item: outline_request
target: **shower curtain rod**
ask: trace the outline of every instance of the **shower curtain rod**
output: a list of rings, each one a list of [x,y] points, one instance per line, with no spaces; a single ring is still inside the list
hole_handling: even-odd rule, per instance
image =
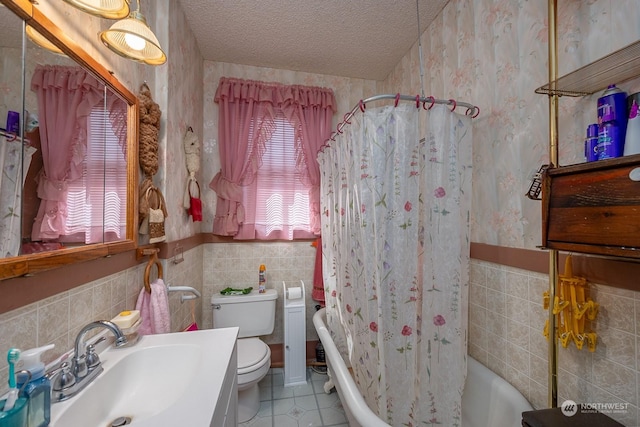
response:
[[[394,99],[396,107],[400,101],[411,101],[416,103],[416,108],[420,108],[420,104],[426,110],[430,109],[436,104],[453,105],[452,112],[459,106],[467,108],[465,115],[471,115],[471,118],[476,118],[480,112],[480,107],[464,102],[458,102],[453,99],[444,100],[435,98],[431,96],[426,97],[418,95],[415,96],[398,94],[379,94],[359,101],[357,105],[352,108],[349,112],[345,114],[342,122],[340,122],[327,140],[335,141],[335,136],[342,133],[342,129],[347,125],[358,109],[365,113],[366,103],[387,99]]]

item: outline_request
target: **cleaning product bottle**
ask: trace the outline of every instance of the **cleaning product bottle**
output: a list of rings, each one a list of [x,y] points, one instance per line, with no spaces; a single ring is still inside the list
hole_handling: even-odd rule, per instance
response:
[[[598,128],[598,142],[597,146],[598,156],[598,160],[601,160],[620,157],[623,155],[624,139],[621,139],[621,130],[614,119],[612,113],[607,113],[601,118],[602,122]]]
[[[587,128],[587,136],[585,140],[585,159],[587,162],[598,161],[598,124],[590,124]]]
[[[266,268],[264,264],[261,264],[259,268],[259,293],[265,293],[266,291]]]
[[[26,374],[22,373],[18,373],[17,378],[18,388],[22,388],[22,384],[27,383],[20,395],[28,399],[27,427],[44,427],[48,426],[50,421],[51,393],[51,387],[49,379],[45,375],[45,366],[41,359],[41,354],[55,347],[53,343],[45,346],[28,350],[21,353],[20,360],[23,364],[22,369],[28,371],[31,375],[30,381]]]
[[[629,155],[638,154],[640,153],[640,114],[639,107],[635,100],[633,100],[630,109],[627,130],[625,138],[624,153],[625,156]]]
[[[626,93],[621,90],[614,85],[609,85],[607,89],[597,101],[597,113],[599,129],[598,140],[598,159],[601,160],[611,158],[622,157],[627,125],[627,116]]]

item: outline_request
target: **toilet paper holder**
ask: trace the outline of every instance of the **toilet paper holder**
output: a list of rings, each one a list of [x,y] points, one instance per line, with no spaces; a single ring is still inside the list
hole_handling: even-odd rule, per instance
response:
[[[288,288],[285,281],[282,282],[283,288],[283,294],[285,306],[305,305],[305,287],[304,283],[301,279],[299,287],[289,286]]]
[[[304,282],[300,279],[300,287],[294,286],[287,287],[286,283],[283,281],[283,288],[284,312],[283,316],[284,336],[284,387],[302,385],[307,383],[306,358],[306,318],[305,295],[305,287]]]

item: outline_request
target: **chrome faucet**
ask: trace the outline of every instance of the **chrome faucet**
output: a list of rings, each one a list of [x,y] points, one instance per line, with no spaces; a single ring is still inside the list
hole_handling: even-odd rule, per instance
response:
[[[75,341],[73,363],[73,373],[77,381],[85,377],[88,373],[85,353],[81,347],[84,342],[84,335],[91,330],[99,327],[103,327],[111,331],[116,338],[114,345],[116,347],[121,347],[127,344],[127,339],[117,325],[109,321],[103,320],[99,320],[90,323],[83,327],[78,334]]]
[[[112,322],[104,320],[98,320],[90,323],[83,327],[78,334],[75,340],[74,353],[71,367],[68,362],[64,362],[57,368],[47,374],[52,382],[52,402],[57,402],[65,400],[71,397],[80,391],[95,379],[103,370],[98,356],[95,352],[95,343],[87,346],[86,351],[81,347],[84,345],[84,337],[87,332],[96,328],[107,328],[115,337],[114,345],[116,348],[125,346],[128,342],[122,331]]]

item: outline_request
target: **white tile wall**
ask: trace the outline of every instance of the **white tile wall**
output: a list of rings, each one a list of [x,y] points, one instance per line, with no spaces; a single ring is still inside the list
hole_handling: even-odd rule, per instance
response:
[[[542,333],[547,314],[542,305],[542,294],[548,287],[548,276],[541,274],[472,259],[470,276],[469,353],[515,386],[537,408],[547,408],[548,344]],[[640,359],[637,347],[640,330],[640,293],[602,285],[590,284],[592,298],[600,304],[600,313],[591,326],[598,335],[598,343],[595,353],[588,352],[586,346],[580,351],[571,343],[567,349],[560,347],[558,351],[559,368],[558,379],[559,404],[568,399],[584,403],[627,403],[626,412],[608,415],[627,426],[639,426],[638,413],[638,398]]]
[[[276,320],[273,334],[264,338],[267,343],[283,343],[283,301],[282,282],[286,280],[287,286],[299,286],[300,280],[304,280],[306,296],[306,319],[307,341],[316,340],[317,336],[311,320],[317,303],[311,299],[316,248],[312,247],[310,242],[268,242],[264,243],[225,243],[208,244],[204,246],[204,283],[203,306],[203,325],[207,328],[212,327],[212,313],[210,303],[211,296],[227,287],[237,288],[258,287],[258,270],[260,264],[265,264],[267,273],[267,288],[274,288],[279,292],[276,307]]]
[[[86,284],[9,312],[0,314],[0,354],[5,354],[9,348],[14,347],[24,350],[52,343],[56,345],[55,349],[49,351],[42,357],[46,364],[72,348],[77,334],[84,325],[94,320],[114,318],[121,310],[134,308],[138,296],[143,284],[143,277],[146,263],[135,267]],[[184,253],[184,262],[175,265],[169,260],[163,261],[164,281],[173,285],[190,285],[202,291],[202,246]],[[180,303],[179,293],[170,293],[169,300],[171,315],[171,331],[181,331],[191,323],[191,306],[190,302]],[[0,396],[6,391],[8,369],[6,363],[0,363]],[[196,304],[194,312],[198,323],[202,324],[200,299]],[[155,269],[153,275],[152,280],[155,279]]]

